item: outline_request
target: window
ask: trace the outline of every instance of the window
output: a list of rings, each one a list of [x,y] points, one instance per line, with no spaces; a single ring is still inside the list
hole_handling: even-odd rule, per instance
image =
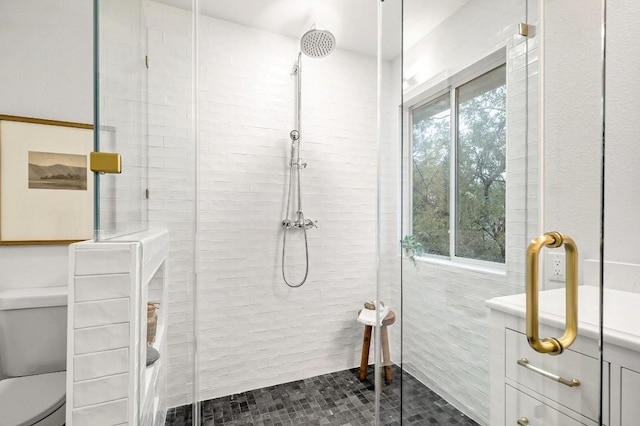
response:
[[[412,197],[412,230],[414,238],[422,244],[425,253],[436,255],[505,263],[505,207],[506,101],[505,66],[502,65],[480,76],[457,85],[410,110],[411,123]]]

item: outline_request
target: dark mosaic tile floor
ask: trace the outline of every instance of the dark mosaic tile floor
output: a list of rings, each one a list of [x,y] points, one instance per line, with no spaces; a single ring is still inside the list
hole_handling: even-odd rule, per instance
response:
[[[206,401],[201,404],[201,426],[246,426],[250,425],[289,426],[295,425],[306,426],[322,425],[337,426],[374,425],[374,401],[373,370],[371,365],[367,381],[359,382],[357,368]],[[400,368],[394,367],[394,379],[391,384],[383,386],[380,411],[381,425],[454,425],[477,426],[475,422],[461,413],[409,374],[403,373],[401,378]],[[169,409],[165,426],[192,426],[191,405]],[[401,415],[401,387],[403,411]]]

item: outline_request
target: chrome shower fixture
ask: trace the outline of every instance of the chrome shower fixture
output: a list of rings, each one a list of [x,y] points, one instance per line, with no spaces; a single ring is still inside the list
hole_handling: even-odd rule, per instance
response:
[[[321,58],[327,56],[335,49],[336,43],[335,37],[331,32],[326,30],[316,29],[315,25],[301,37],[301,51],[311,58]]]
[[[303,229],[317,228],[317,222],[310,219],[305,219],[302,211],[296,212],[297,218],[296,220],[284,219],[282,222],[282,226],[284,230],[295,228],[305,228]]]
[[[291,154],[289,164],[289,185],[285,217],[281,223],[283,229],[282,260],[282,276],[285,283],[290,287],[296,288],[302,286],[308,277],[309,267],[309,255],[307,233],[307,229],[317,228],[317,221],[305,219],[302,207],[301,170],[307,167],[307,163],[302,162],[300,156],[302,136],[301,111],[302,61],[302,53],[312,58],[321,58],[327,56],[335,49],[336,43],[334,35],[329,31],[317,29],[314,24],[311,29],[304,34],[301,39],[297,62],[294,66],[291,74],[296,77],[296,89],[297,93],[296,100],[297,107],[296,120],[296,126],[289,134],[291,141]],[[305,272],[303,278],[298,282],[293,284],[288,281],[285,272],[285,256],[287,249],[287,233],[296,229],[303,231],[304,241]],[[290,211],[295,211],[295,219],[290,219]]]

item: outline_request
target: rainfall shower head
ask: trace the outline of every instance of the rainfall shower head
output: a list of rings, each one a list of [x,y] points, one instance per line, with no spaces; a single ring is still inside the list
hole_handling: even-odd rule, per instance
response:
[[[330,54],[334,49],[336,45],[336,40],[334,35],[330,31],[317,29],[315,27],[308,31],[301,37],[301,51],[311,58],[321,58]]]

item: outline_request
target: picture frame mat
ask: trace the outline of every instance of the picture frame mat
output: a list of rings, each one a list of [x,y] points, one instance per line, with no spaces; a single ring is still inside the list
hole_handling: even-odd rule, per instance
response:
[[[25,118],[9,116],[0,116],[0,244],[60,244],[92,238],[93,230],[94,189],[92,176],[89,172],[88,155],[93,146],[93,126],[85,124]],[[78,190],[30,189],[28,183],[29,178],[28,157],[29,151],[34,151],[82,155],[87,157],[87,190]]]

